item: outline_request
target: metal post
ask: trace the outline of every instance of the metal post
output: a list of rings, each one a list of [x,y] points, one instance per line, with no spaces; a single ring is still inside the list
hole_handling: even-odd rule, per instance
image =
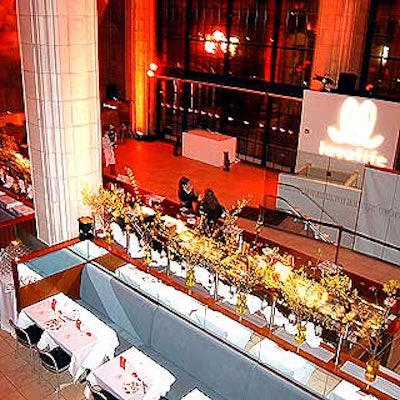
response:
[[[340,334],[339,339],[338,348],[337,346],[335,360],[335,365],[338,365],[339,362],[341,349],[343,341],[343,334]]]
[[[147,109],[148,107],[147,114],[147,135],[150,136],[150,121],[151,117],[150,112],[150,107],[151,103],[150,98],[150,79],[152,79],[148,76],[148,90],[147,96],[148,94]]]
[[[335,259],[335,264],[339,263],[338,262],[339,254],[340,245],[342,237],[342,227],[339,227],[338,241],[336,246]]]
[[[215,285],[214,296],[214,300],[217,301],[218,299],[218,293],[219,279],[219,275],[216,271],[215,273]]]
[[[276,304],[276,297],[274,296],[272,297],[271,312],[269,324],[269,328],[271,331],[274,324],[274,320]]]
[[[169,246],[166,246],[166,252],[167,260],[166,275],[169,276],[170,274],[170,255]]]
[[[126,236],[126,252],[129,256],[130,237],[130,229],[129,225],[126,225],[126,230],[125,228]]]

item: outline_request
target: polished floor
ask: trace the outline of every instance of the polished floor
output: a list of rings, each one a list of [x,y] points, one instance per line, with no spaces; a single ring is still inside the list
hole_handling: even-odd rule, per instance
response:
[[[84,384],[71,384],[62,389],[58,396],[55,391],[55,378],[53,374],[43,372],[43,374],[39,379],[38,366],[36,360],[29,359],[29,354],[26,349],[22,348],[17,357],[15,353],[15,340],[7,332],[0,330],[0,400],[80,400],[84,399]],[[71,378],[68,372],[62,373],[62,383],[71,383]]]

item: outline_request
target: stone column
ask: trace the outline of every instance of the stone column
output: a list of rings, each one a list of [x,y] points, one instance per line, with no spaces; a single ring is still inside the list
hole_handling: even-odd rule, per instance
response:
[[[89,212],[82,202],[82,190],[86,185],[92,190],[97,190],[101,182],[101,138],[98,69],[97,38],[97,17],[96,0],[17,0],[18,25],[20,41],[25,110],[31,164],[38,238],[48,244],[54,244],[78,236],[78,217]]]
[[[149,78],[146,73],[149,68],[150,63],[158,61],[155,59],[156,53],[156,19],[157,13],[156,0],[133,0],[125,2],[126,28],[126,89],[127,97],[132,100],[131,109],[133,125],[137,130],[147,134],[154,131],[155,109],[155,89],[156,87],[154,78]]]
[[[332,78],[337,81],[341,72],[353,73],[360,76],[365,38],[365,33],[367,28],[370,0],[339,0],[335,1],[327,0],[320,0],[318,24],[316,31],[316,42],[315,46],[312,76],[328,74]],[[317,81],[311,79],[311,89],[320,89],[321,84]]]

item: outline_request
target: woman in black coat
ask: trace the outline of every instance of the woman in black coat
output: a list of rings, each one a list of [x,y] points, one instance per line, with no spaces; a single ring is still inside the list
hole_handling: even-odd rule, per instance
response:
[[[201,211],[204,213],[206,219],[208,223],[216,224],[220,218],[222,218],[224,214],[224,209],[219,202],[214,193],[211,189],[206,189],[205,194],[200,206]]]
[[[189,210],[196,210],[197,207],[194,206],[194,202],[197,206],[200,200],[200,196],[195,192],[190,181],[187,177],[182,177],[179,182],[178,195],[180,202],[181,206],[186,208]]]

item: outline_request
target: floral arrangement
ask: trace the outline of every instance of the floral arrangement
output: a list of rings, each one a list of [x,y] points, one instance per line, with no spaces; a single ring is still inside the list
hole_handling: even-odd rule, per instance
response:
[[[383,291],[390,297],[395,297],[400,290],[400,281],[392,279],[383,285]]]
[[[109,220],[122,219],[128,228],[141,236],[147,247],[159,240],[168,246],[168,253],[186,264],[190,284],[194,283],[194,267],[201,265],[219,274],[237,288],[238,293],[245,295],[252,292],[257,287],[271,290],[296,315],[298,320],[317,320],[319,324],[340,331],[352,332],[360,338],[370,338],[382,330],[387,319],[387,308],[368,302],[361,298],[356,290],[351,290],[351,280],[340,269],[330,270],[321,270],[318,276],[311,276],[306,268],[294,269],[294,258],[289,254],[281,254],[279,248],[267,249],[260,252],[257,246],[244,242],[240,249],[237,240],[237,218],[249,200],[241,200],[227,213],[225,221],[218,234],[206,235],[198,228],[188,228],[178,233],[167,228],[159,210],[155,210],[149,219],[142,205],[136,180],[132,170],[127,169],[127,173],[133,188],[133,195],[126,194],[118,188],[108,190],[100,187],[97,193],[84,192],[83,196],[85,204],[90,205],[93,214]],[[383,288],[390,298],[396,295],[400,287],[399,281],[391,280]],[[240,309],[244,311],[246,302],[242,295]],[[255,230],[261,227],[258,223]]]
[[[18,146],[13,137],[4,133],[0,133],[0,170],[1,168],[0,180],[9,185],[5,187],[13,191],[17,194],[21,194],[25,195],[29,198],[32,198],[31,185],[31,167],[30,160],[22,155],[18,151]],[[11,182],[6,182],[6,176],[10,177]]]

